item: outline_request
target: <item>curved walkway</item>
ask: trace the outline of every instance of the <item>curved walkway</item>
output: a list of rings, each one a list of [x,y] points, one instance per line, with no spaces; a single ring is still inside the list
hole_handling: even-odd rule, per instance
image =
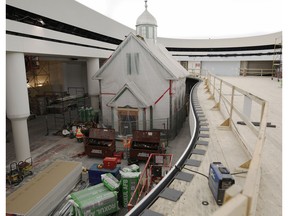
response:
[[[226,81],[258,96],[269,102],[268,122],[277,127],[273,128],[268,127],[266,131],[266,142],[263,149],[262,168],[262,175],[259,193],[256,215],[263,216],[280,216],[282,211],[282,171],[282,159],[281,155],[282,149],[282,90],[279,83],[275,80],[265,77],[220,77]],[[197,145],[195,149],[206,151],[205,155],[197,154],[192,154],[190,159],[198,160],[202,161],[198,168],[186,165],[184,167],[208,176],[209,167],[210,163],[217,161],[221,162],[233,173],[241,171],[240,165],[249,160],[249,156],[243,146],[236,138],[231,130],[224,129],[219,125],[225,120],[219,111],[215,111],[211,109],[215,104],[213,100],[209,100],[209,95],[204,88],[204,83],[200,83],[197,93],[200,105],[207,119],[209,130],[207,133],[209,137],[205,137],[199,138],[199,141],[208,141],[208,145]],[[149,209],[162,215],[193,215],[202,216],[212,215],[219,207],[216,203],[209,188],[207,179],[202,175],[186,170],[185,172],[195,175],[191,183],[182,181],[174,182],[168,187],[183,192],[182,196],[175,202],[159,198]],[[234,175],[236,185],[244,186],[246,174]],[[252,116],[258,114],[252,112]]]

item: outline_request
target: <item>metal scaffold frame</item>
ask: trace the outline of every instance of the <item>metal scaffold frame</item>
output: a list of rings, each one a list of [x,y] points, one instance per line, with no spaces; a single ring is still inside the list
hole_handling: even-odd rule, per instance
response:
[[[274,77],[276,77],[278,82],[279,82],[281,78],[282,81],[282,39],[279,43],[278,41],[278,38],[275,38],[274,51],[272,66],[272,75],[271,79],[273,80]]]

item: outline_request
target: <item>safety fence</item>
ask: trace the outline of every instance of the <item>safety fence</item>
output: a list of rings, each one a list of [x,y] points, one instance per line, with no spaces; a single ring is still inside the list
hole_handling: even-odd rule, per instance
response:
[[[243,76],[275,76],[277,75],[277,71],[276,70],[272,68],[269,69],[265,68],[267,69],[261,68],[240,68],[240,75]]]
[[[173,154],[167,154],[151,153],[147,161],[139,179],[138,183],[128,204],[128,209],[129,211],[143,198],[148,194],[153,187],[155,185],[159,183],[164,176],[168,173],[172,166],[172,162]]]
[[[225,198],[225,203],[212,216],[220,216],[255,215],[256,211],[261,174],[261,163],[262,151],[265,140],[267,121],[268,103],[264,100],[217,77],[211,74],[208,74],[205,83],[207,91],[211,94],[210,99],[215,100],[215,106],[211,109],[219,110],[226,120],[220,126],[231,129],[239,139],[243,145],[251,159],[241,165],[242,168],[246,168],[248,171],[244,186],[241,189],[239,186],[233,185],[230,190],[228,189]],[[248,127],[243,127],[244,124]]]

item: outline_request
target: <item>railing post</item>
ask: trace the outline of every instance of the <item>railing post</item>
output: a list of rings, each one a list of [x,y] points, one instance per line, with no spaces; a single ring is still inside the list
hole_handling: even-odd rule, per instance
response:
[[[220,80],[220,84],[219,95],[219,99],[218,101],[219,105],[219,109],[220,107],[220,103],[222,95],[222,80]]]
[[[213,86],[213,94],[212,95],[214,99],[215,89],[215,82],[216,78],[217,77],[213,76],[214,77]]]
[[[230,110],[229,117],[230,119],[229,124],[230,124],[232,117],[233,108],[234,104],[234,98],[235,86],[232,86],[232,92],[231,99]]]

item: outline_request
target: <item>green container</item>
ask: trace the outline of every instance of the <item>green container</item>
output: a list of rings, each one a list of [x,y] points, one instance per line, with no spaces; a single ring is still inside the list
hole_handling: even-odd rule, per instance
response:
[[[85,108],[83,107],[82,106],[79,110],[80,121],[85,122],[86,122]]]
[[[86,107],[85,112],[86,121],[91,121],[91,109],[93,108],[90,108]]]
[[[93,121],[95,117],[95,112],[92,107],[85,107],[87,108],[81,107],[79,110],[80,121],[85,122]]]
[[[141,172],[126,172],[120,171],[121,177],[121,184],[120,188],[121,194],[121,199],[123,207],[127,207],[128,204],[135,190],[138,183]]]
[[[96,185],[77,192],[75,192],[69,195],[69,200],[72,204],[72,215],[81,216],[102,216],[111,214],[119,210],[117,196],[117,192],[113,192],[107,189],[105,185],[102,183],[97,185]]]

